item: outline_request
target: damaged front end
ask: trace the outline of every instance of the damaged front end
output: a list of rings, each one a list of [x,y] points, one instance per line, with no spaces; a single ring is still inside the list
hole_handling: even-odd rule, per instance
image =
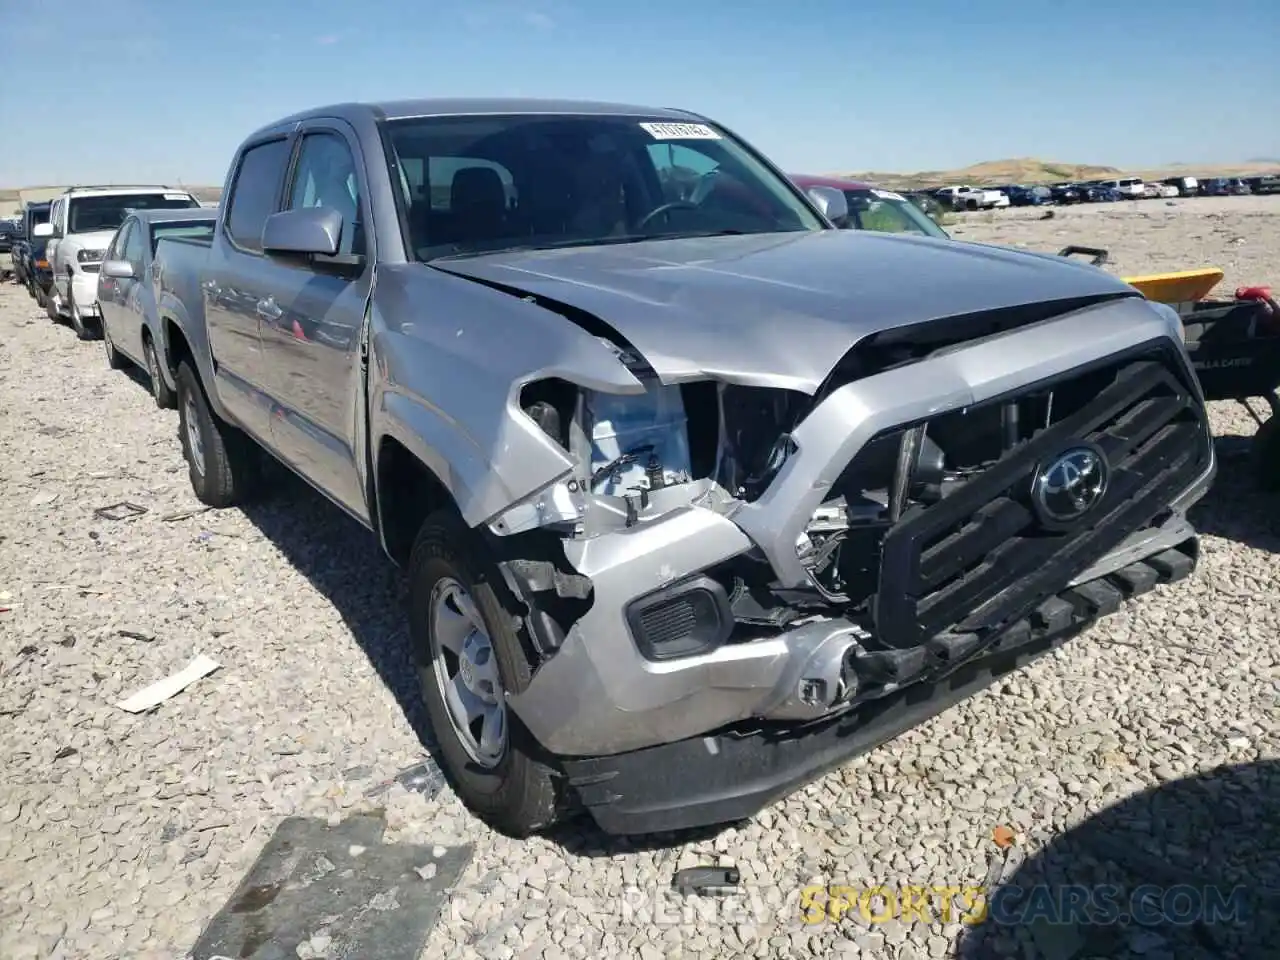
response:
[[[1195,535],[1184,514],[1213,476],[1212,448],[1194,377],[1164,320],[1140,300],[1121,300],[970,340],[855,349],[813,395],[713,378],[665,384],[628,345],[608,341],[621,362],[646,386],[643,395],[609,395],[554,378],[524,385],[519,398],[522,411],[570,455],[571,473],[488,521],[507,585],[526,607],[525,624],[538,662],[530,685],[509,702],[546,750],[566,758],[609,756],[731,729],[824,722],[914,685],[936,683],[975,657],[1068,633],[1158,583],[1182,578],[1195,566]],[[1106,476],[1077,515],[1047,515],[1036,492],[1048,470],[1076,449],[1089,452]]]

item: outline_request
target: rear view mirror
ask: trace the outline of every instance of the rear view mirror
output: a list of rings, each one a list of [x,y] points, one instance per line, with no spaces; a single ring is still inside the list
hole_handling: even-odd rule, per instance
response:
[[[53,227],[51,223],[45,222],[46,223],[35,224],[32,229],[32,238],[48,238],[53,236]]]
[[[278,212],[268,217],[265,223],[262,236],[262,245],[264,252],[270,255],[282,255],[305,256],[314,255],[332,257],[338,252],[343,222],[341,214],[334,209],[322,207],[313,207]]]
[[[130,262],[122,260],[108,260],[103,263],[100,271],[102,276],[113,279],[133,279],[135,276],[132,264]]]

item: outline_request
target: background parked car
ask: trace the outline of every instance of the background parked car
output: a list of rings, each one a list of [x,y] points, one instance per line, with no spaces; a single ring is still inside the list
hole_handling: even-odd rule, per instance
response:
[[[1254,194],[1266,194],[1280,192],[1280,174],[1268,174],[1249,178],[1246,181]]]
[[[1115,187],[1105,182],[1091,182],[1084,185],[1085,199],[1089,202],[1116,202],[1124,198],[1120,191]]]
[[[948,204],[955,210],[991,209],[999,205],[1008,206],[1008,199],[999,190],[976,187],[969,185],[958,185],[939,188],[934,194],[940,201]]]
[[[1129,177],[1110,180],[1099,181],[1098,185],[1105,188],[1109,188],[1115,191],[1121,199],[1142,199],[1145,195],[1144,181],[1140,178]]]
[[[945,214],[946,208],[930,193],[926,191],[911,191],[902,193],[906,198],[935,222],[940,222],[941,217]]]
[[[175,396],[172,373],[164,370],[159,362],[157,346],[163,335],[157,307],[152,267],[156,248],[160,238],[211,239],[219,210],[201,207],[192,209],[166,209],[139,211],[128,215],[109,245],[98,278],[97,298],[108,365],[114,369],[122,369],[128,361],[144,368],[149,376],[155,403],[162,408],[173,408]]]
[[[19,227],[17,223],[11,220],[0,220],[0,282],[7,280],[14,271],[12,255],[13,246],[19,237]]]
[[[1054,185],[1050,188],[1052,198],[1054,203],[1064,205],[1085,202],[1086,198],[1084,189],[1073,183],[1060,183]]]
[[[1023,185],[1009,185],[1000,189],[1008,197],[1011,205],[1016,206],[1040,205],[1053,202],[1053,196],[1050,188],[1042,185],[1027,186]]]
[[[1176,186],[1167,183],[1159,182],[1146,182],[1144,185],[1144,196],[1147,198],[1162,198],[1166,199],[1180,197],[1180,192]]]
[[[789,174],[790,179],[806,192],[813,187],[826,187],[842,191],[848,207],[848,214],[836,221],[837,226],[847,229],[857,229],[890,233],[908,233],[944,239],[950,239],[945,230],[902,194],[877,188],[873,185],[857,181],[799,174]]]
[[[190,193],[163,186],[130,186],[72,187],[53,201],[49,224],[39,231],[50,237],[47,255],[53,276],[53,288],[46,307],[51,319],[68,316],[80,339],[90,339],[97,330],[97,273],[108,245],[129,211],[137,209],[156,209],[199,208],[199,202]]]
[[[1190,196],[1195,196],[1199,194],[1199,182],[1196,177],[1184,176],[1167,178],[1162,182],[1166,185],[1175,187],[1178,191],[1178,195],[1185,197]]]
[[[47,201],[28,204],[24,211],[24,230],[26,238],[22,243],[23,271],[28,292],[42,308],[52,285],[52,275],[47,257],[48,237],[37,235],[36,227],[49,222],[51,202]]]

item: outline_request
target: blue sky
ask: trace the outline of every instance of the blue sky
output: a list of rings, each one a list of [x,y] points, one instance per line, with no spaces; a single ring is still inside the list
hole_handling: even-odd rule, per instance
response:
[[[785,3],[774,0],[419,0],[59,0],[0,0],[0,119],[0,185],[133,180],[221,183],[234,146],[251,129],[301,108],[339,101],[451,95],[565,96],[687,107],[727,124],[792,171],[936,169],[1016,156],[1132,166],[1185,162],[1233,162],[1280,155],[1280,26],[1273,0],[1238,0],[1227,8],[1188,0],[1109,2],[815,0]]]

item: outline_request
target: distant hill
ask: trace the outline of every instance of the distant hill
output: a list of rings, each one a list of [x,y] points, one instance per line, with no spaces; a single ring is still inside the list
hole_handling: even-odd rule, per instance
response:
[[[898,189],[927,188],[955,184],[997,185],[1012,183],[1041,183],[1088,180],[1109,179],[1127,175],[1155,179],[1176,174],[1207,176],[1249,176],[1273,171],[1280,166],[1280,161],[1260,160],[1234,165],[1172,164],[1165,168],[1128,171],[1109,166],[1046,161],[1035,158],[1015,158],[982,162],[961,169],[907,173],[873,172],[843,172],[828,175],[860,180]]]
[[[923,171],[912,173],[895,173],[873,172],[837,174],[892,187],[930,187],[961,183],[990,184],[1051,182],[1108,178],[1122,173],[1116,167],[1044,161],[1034,158],[1015,158],[982,162],[957,170],[935,171]]]

